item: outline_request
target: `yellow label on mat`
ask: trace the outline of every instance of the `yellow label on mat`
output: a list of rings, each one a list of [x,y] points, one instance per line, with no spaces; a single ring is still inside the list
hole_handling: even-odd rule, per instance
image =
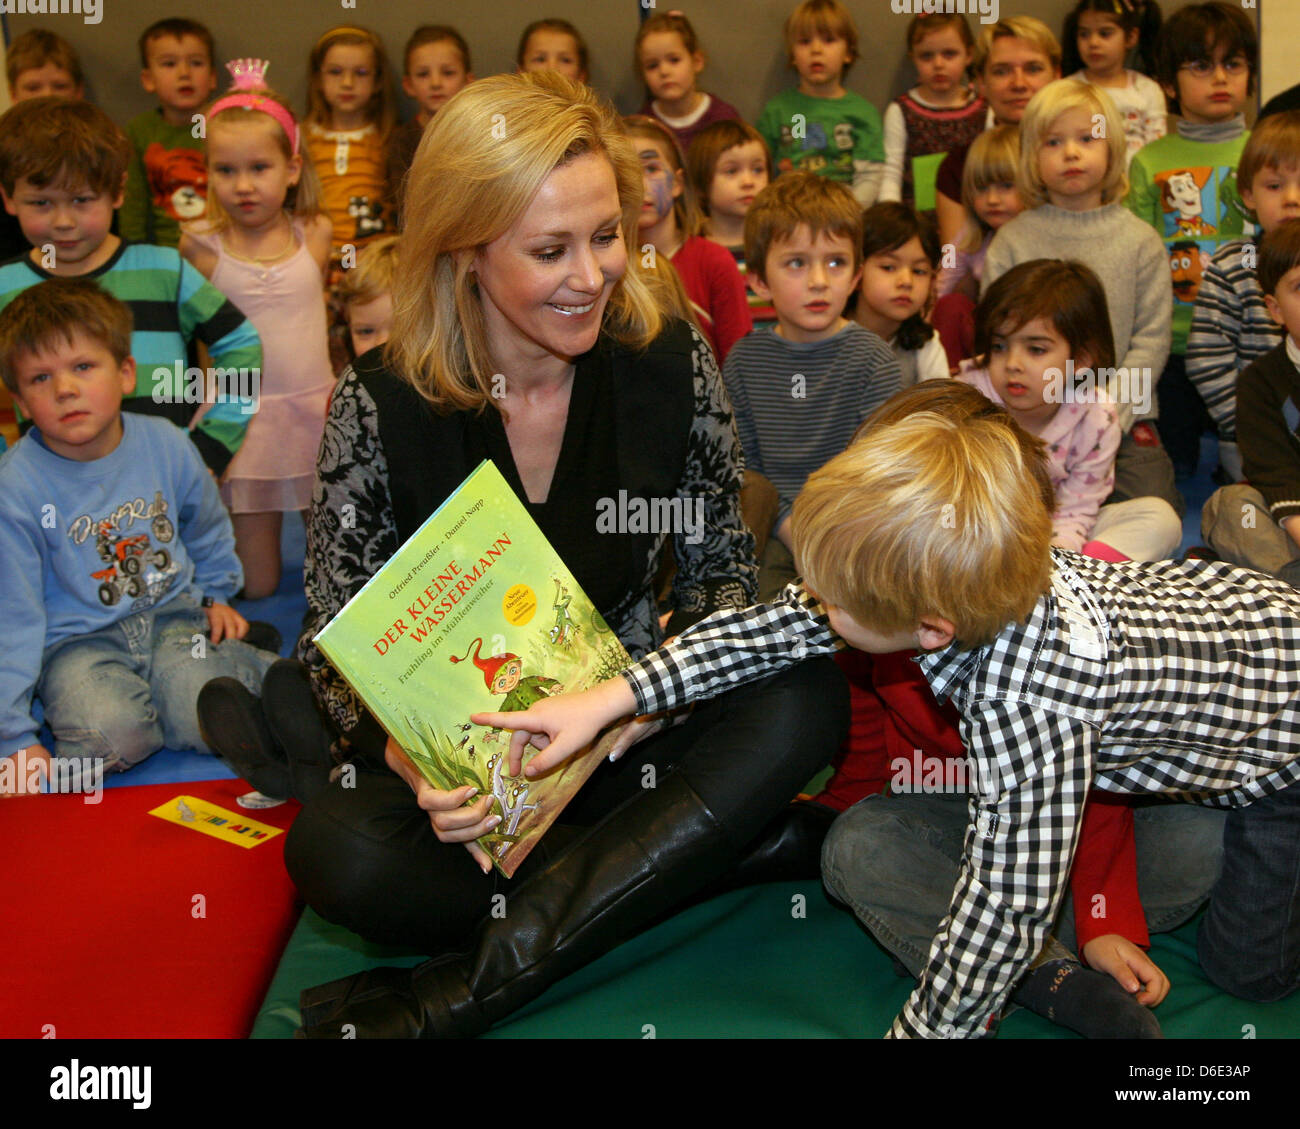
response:
[[[204,800],[181,794],[147,813],[160,818],[246,848],[254,847],[282,833],[283,829],[261,823]]]

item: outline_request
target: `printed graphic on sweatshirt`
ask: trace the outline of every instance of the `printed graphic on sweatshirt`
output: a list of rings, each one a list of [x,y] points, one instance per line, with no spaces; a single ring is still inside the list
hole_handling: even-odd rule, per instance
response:
[[[205,215],[206,201],[207,173],[202,154],[195,150],[187,148],[166,149],[160,142],[153,142],[143,152],[143,161],[151,200],[154,206],[180,222],[194,219]]]
[[[777,162],[780,172],[801,171],[826,175],[827,168],[837,175],[851,177],[853,172],[854,126],[848,121],[836,123],[828,137],[826,126],[821,122],[814,120],[804,124],[805,133],[797,138],[790,124],[781,124],[782,158]]]
[[[167,502],[158,491],[151,503],[140,497],[123,503],[107,514],[99,517],[86,513],[75,517],[67,532],[75,544],[81,545],[92,539],[101,567],[88,573],[100,604],[110,608],[128,599],[132,613],[143,611],[161,601],[177,579],[180,570],[166,546],[175,538],[175,527],[167,512]]]
[[[1175,303],[1194,306],[1205,267],[1220,244],[1244,234],[1244,217],[1236,201],[1235,169],[1230,166],[1199,166],[1164,170],[1155,175],[1155,183],[1160,195],[1162,217],[1161,234],[1169,246],[1171,273]]]

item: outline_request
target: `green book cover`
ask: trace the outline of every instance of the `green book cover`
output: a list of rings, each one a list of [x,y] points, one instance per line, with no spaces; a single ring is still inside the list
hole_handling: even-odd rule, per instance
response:
[[[613,744],[617,730],[604,734],[593,751],[575,756],[555,771],[535,780],[507,776],[510,733],[471,724],[474,713],[523,710],[545,696],[584,689],[621,671],[631,659],[494,465],[485,460],[315,637],[316,644],[431,783],[447,791],[472,783],[480,794],[492,794],[502,823],[479,841],[501,871],[509,877]]]

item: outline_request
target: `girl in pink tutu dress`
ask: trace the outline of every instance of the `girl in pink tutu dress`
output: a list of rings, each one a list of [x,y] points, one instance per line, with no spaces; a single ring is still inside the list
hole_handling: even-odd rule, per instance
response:
[[[332,225],[318,208],[318,187],[311,165],[301,158],[299,127],[287,105],[264,86],[265,61],[246,59],[227,64],[234,78],[233,90],[214,104],[207,115],[208,217],[183,229],[180,251],[249,317],[261,337],[263,355],[258,404],[244,440],[221,482],[222,496],[232,515],[237,551],[244,568],[246,599],[262,598],[275,592],[281,573],[280,538],[283,512],[297,511],[305,517],[314,485],[315,463],[333,380],[328,351],[324,277],[331,245]],[[213,382],[216,396],[224,393],[220,381]]]

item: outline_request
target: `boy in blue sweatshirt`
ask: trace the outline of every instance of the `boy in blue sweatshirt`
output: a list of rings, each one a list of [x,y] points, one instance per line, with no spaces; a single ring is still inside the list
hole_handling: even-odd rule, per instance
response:
[[[122,413],[122,399],[136,387],[136,364],[130,353],[133,320],[127,307],[88,279],[55,279],[24,290],[0,314],[0,377],[33,427],[0,461],[0,618],[7,631],[0,655],[0,758],[17,758],[0,773],[0,792],[39,791],[51,761],[30,711],[33,697],[41,698],[58,757],[87,760],[103,771],[122,771],[164,746],[209,751],[199,735],[195,708],[199,690],[210,678],[233,676],[255,691],[275,656],[241,642],[249,625],[227,602],[243,583],[230,521],[197,448],[166,419]]]

